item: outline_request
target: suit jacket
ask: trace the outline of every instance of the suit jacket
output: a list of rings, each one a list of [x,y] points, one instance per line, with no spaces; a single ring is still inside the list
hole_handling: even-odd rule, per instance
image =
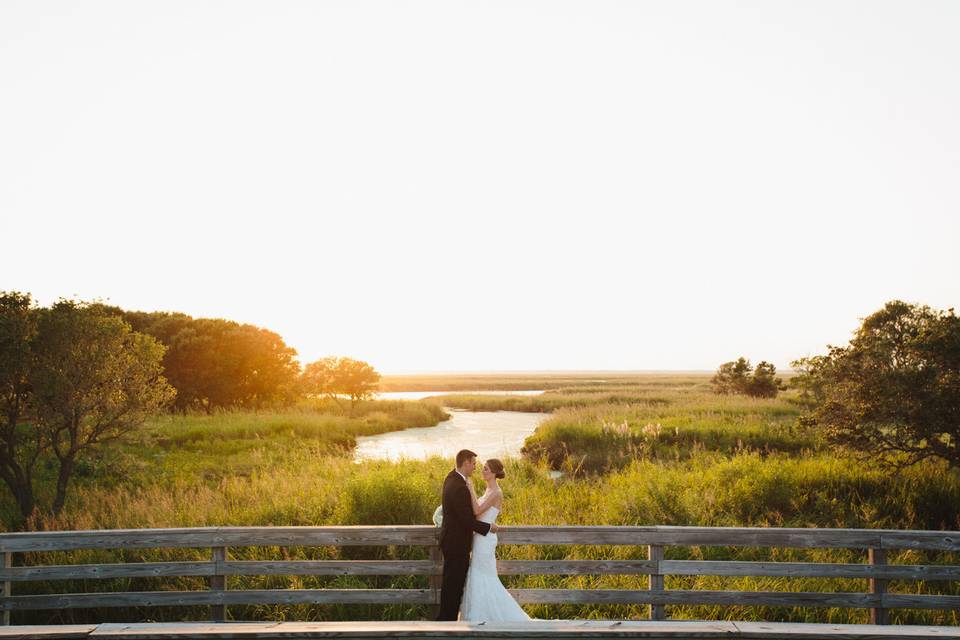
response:
[[[472,534],[476,532],[484,536],[490,531],[490,524],[476,519],[473,510],[468,488],[464,479],[457,471],[453,469],[444,480],[442,499],[442,520],[440,532],[440,543],[445,555],[455,554],[461,552],[465,555],[472,548]]]

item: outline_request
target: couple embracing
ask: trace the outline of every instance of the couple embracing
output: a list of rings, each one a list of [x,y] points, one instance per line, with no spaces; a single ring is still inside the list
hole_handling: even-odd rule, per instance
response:
[[[447,475],[443,487],[440,544],[443,555],[443,571],[440,609],[437,620],[455,620],[459,619],[469,621],[521,621],[530,619],[505,588],[499,578],[496,565],[497,526],[495,521],[502,507],[503,496],[497,481],[505,477],[503,463],[497,459],[488,459],[482,467],[482,476],[488,488],[478,500],[470,478],[477,465],[476,454],[465,449],[456,454],[456,468]]]

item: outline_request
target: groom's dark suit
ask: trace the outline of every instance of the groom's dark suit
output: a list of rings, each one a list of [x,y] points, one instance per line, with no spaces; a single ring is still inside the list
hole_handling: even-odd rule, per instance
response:
[[[468,567],[473,531],[485,535],[490,531],[490,524],[477,520],[474,515],[471,500],[465,479],[454,469],[449,473],[444,482],[442,497],[442,520],[440,532],[440,544],[443,555],[443,571],[440,610],[436,620],[456,620],[463,592]]]

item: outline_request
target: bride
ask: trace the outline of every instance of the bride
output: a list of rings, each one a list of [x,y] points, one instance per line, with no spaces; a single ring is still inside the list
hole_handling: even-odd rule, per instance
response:
[[[495,550],[497,545],[497,536],[494,532],[485,536],[473,533],[472,552],[460,608],[460,620],[473,621],[522,621],[531,619],[505,588],[497,573]],[[482,468],[482,476],[488,488],[478,501],[472,482],[467,482],[474,513],[480,521],[493,524],[502,507],[503,495],[497,481],[505,477],[503,463],[497,459],[488,459]]]

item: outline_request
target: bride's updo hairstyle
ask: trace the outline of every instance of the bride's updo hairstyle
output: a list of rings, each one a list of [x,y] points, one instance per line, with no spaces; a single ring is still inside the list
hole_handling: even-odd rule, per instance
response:
[[[486,460],[486,464],[491,472],[493,472],[497,479],[501,479],[505,478],[504,465],[499,459],[493,458]]]

